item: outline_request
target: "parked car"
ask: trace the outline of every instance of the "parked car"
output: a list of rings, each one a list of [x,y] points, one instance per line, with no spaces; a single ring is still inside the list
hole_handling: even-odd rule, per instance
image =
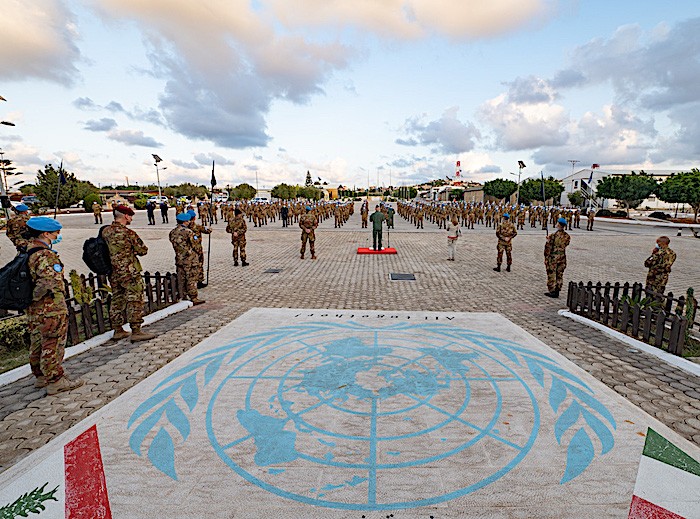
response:
[[[148,202],[152,202],[159,205],[162,202],[168,203],[168,199],[166,196],[162,196],[161,195],[160,200],[158,196],[152,196],[148,198]]]
[[[22,197],[21,202],[26,205],[31,205],[39,202],[39,198],[34,195],[29,195]]]

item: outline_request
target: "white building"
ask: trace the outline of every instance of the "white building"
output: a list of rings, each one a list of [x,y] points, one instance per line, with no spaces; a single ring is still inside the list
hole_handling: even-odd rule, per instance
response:
[[[585,205],[588,205],[589,194],[593,194],[592,207],[614,209],[622,206],[615,200],[610,200],[596,197],[596,188],[599,182],[604,178],[611,176],[622,176],[631,174],[631,170],[607,170],[584,168],[562,179],[564,190],[561,196],[560,203],[565,206],[570,204],[569,200],[567,195],[576,191],[580,191],[587,200]],[[666,210],[676,206],[673,204],[664,202],[658,199],[655,195],[652,195],[639,205],[639,209]],[[668,178],[671,174],[681,172],[677,170],[644,170],[644,172],[661,182]]]

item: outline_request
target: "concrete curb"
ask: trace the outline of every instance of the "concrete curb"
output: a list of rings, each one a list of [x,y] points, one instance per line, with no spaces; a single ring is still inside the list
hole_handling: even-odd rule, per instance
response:
[[[105,343],[109,341],[115,332],[112,330],[104,333],[65,349],[64,360],[84,352],[94,347]],[[144,326],[152,324],[169,316],[189,308],[194,305],[189,301],[181,301],[151,314],[144,316]],[[0,374],[0,387],[9,384],[32,374],[28,363],[7,372]],[[130,331],[128,323],[124,328]]]
[[[585,325],[601,331],[607,335],[624,343],[634,348],[654,356],[680,369],[696,376],[700,377],[700,365],[687,360],[645,343],[637,340],[602,324],[563,309],[558,311],[559,315],[569,318]]]
[[[638,225],[660,227],[666,227],[679,229],[680,228],[700,228],[700,223],[696,224],[686,224],[662,222],[617,219],[613,218],[600,217],[596,217],[594,221],[598,221],[608,223],[614,223],[626,225]]]

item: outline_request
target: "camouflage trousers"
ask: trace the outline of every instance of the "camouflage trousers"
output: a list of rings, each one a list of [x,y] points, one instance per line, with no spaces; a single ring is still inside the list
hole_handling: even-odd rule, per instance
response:
[[[32,304],[27,310],[28,327],[30,335],[29,363],[32,372],[36,377],[43,376],[50,382],[55,382],[63,376],[64,372],[62,365],[67,337],[68,321],[67,310],[63,296],[48,295],[41,300]]]
[[[240,253],[240,259],[245,262],[247,258],[246,255],[246,239],[245,235],[232,238],[233,252],[233,260],[238,263],[239,255]]]
[[[502,265],[503,254],[505,250],[506,255],[507,265],[512,265],[512,244],[508,243],[508,244],[500,242],[497,245],[497,265]]]
[[[198,296],[197,283],[199,274],[197,265],[191,264],[189,265],[176,265],[176,270],[178,278],[178,286],[182,299],[186,296],[191,300],[196,299]]]
[[[302,231],[301,240],[301,245],[300,254],[303,256],[305,253],[307,244],[307,240],[309,243],[309,248],[313,257],[315,254],[315,236],[313,232],[309,233]]]
[[[111,301],[109,314],[111,323],[114,328],[124,325],[126,321],[131,325],[132,331],[136,328],[140,328],[143,322],[144,305],[143,301],[145,286],[142,278],[139,276],[134,278],[122,279],[114,279],[110,278],[110,284],[112,291]]]
[[[567,265],[566,258],[565,256],[555,256],[548,259],[546,264],[547,278],[547,287],[550,292],[559,291],[562,289],[563,283],[563,274]]]
[[[204,254],[202,250],[201,252],[199,252],[197,268],[197,277],[196,281],[199,282],[204,282],[204,267],[203,269],[204,261]]]
[[[656,292],[663,295],[668,281],[669,273],[657,273],[649,272],[646,279],[646,290]]]

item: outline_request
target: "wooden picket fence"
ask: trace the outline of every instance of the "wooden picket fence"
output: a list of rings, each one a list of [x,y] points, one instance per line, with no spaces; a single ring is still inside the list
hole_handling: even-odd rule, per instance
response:
[[[689,321],[685,315],[686,297],[674,298],[672,292],[666,295],[648,291],[639,283],[610,284],[570,282],[567,299],[567,306],[572,313],[578,314],[677,355],[682,356],[686,338],[686,331],[694,326],[700,326],[696,321],[697,307]]]
[[[67,300],[68,308],[68,332],[67,345],[73,345],[103,333],[112,329],[109,317],[109,310],[111,299],[111,292],[107,278],[91,273],[87,276],[80,274],[77,286],[66,280],[66,293],[70,295]],[[159,272],[154,273],[144,272],[143,276],[145,287],[144,316],[176,303],[181,299],[177,276],[174,272],[163,274]],[[15,312],[5,312],[0,315],[0,319],[17,315]]]

